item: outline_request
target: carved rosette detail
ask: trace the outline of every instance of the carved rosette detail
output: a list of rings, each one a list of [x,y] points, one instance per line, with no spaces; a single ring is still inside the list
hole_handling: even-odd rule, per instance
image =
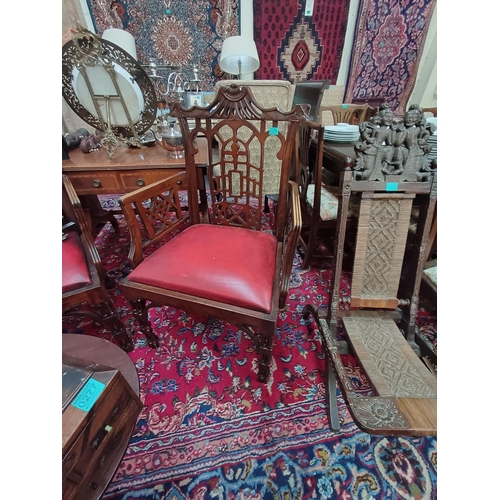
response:
[[[409,427],[407,422],[402,417],[392,399],[376,398],[362,398],[350,399],[349,402],[353,414],[361,425],[366,428],[375,429],[393,428],[404,429]]]

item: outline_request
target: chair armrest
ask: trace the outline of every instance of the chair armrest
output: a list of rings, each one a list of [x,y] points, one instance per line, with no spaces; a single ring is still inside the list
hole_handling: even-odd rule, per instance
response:
[[[283,244],[282,265],[282,271],[280,285],[279,308],[283,308],[288,294],[291,273],[296,252],[298,241],[302,226],[302,221],[298,188],[297,183],[290,180],[287,187],[286,208],[287,210],[285,231]]]
[[[119,198],[119,203],[122,209],[131,237],[131,244],[128,257],[134,268],[143,260],[143,250],[149,245],[165,237],[189,219],[186,206],[184,215],[179,196],[179,191],[187,191],[187,185],[186,172],[180,172],[150,185],[138,189]]]
[[[75,223],[79,231],[83,246],[85,252],[89,261],[93,263],[97,271],[102,282],[105,282],[108,278],[101,261],[95,242],[90,225],[90,219],[86,215],[79,198],[68,176],[64,174],[62,176],[63,192],[62,201],[63,211],[71,222]]]

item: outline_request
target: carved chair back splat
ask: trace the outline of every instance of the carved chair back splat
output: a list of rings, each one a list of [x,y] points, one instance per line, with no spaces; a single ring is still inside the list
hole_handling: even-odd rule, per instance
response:
[[[289,180],[289,171],[300,121],[306,118],[300,105],[290,112],[261,108],[247,86],[220,87],[210,108],[192,107],[187,109],[177,103],[172,106],[171,116],[178,119],[184,137],[186,172],[173,178],[169,178],[125,196],[120,201],[133,238],[134,251],[130,258],[135,268],[120,284],[123,295],[130,301],[150,346],[158,348],[159,342],[148,319],[147,308],[151,306],[169,306],[182,309],[191,314],[216,317],[238,327],[254,342],[258,358],[258,379],[264,383],[268,380],[278,313],[284,306],[288,293],[289,281],[301,226],[300,207],[296,183]],[[204,135],[210,145],[214,140],[219,147],[209,152],[207,174],[212,203],[211,223],[201,223],[200,217],[194,159],[199,135]],[[261,231],[261,218],[263,210],[263,180],[265,157],[271,153],[281,164],[278,201],[272,233]],[[161,210],[168,215],[169,224],[151,233],[146,240],[165,238],[165,243],[148,257],[144,259],[144,247],[139,225],[141,219],[145,226],[155,210],[135,210],[142,204],[155,203],[160,198],[167,209]],[[180,189],[187,189],[189,212],[189,226],[184,228],[185,216],[176,209]]]

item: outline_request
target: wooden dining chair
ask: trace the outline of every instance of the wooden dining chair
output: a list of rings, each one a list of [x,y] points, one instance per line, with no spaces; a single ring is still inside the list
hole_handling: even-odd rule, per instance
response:
[[[302,223],[302,227],[299,239],[299,245],[302,249],[304,254],[301,266],[302,270],[308,268],[313,260],[333,260],[333,248],[328,248],[328,243],[332,238],[336,224],[340,197],[340,187],[326,184],[322,181],[323,162],[324,126],[319,123],[309,121],[305,121],[300,124],[296,155],[294,180],[297,182],[300,200]],[[355,225],[356,215],[356,204],[352,204],[349,221],[350,226]],[[315,154],[312,154],[311,143],[314,138],[315,144]],[[318,247],[321,241],[322,248]]]
[[[186,172],[121,197],[120,201],[131,235],[131,252],[129,256],[134,270],[118,285],[123,294],[131,303],[150,346],[158,348],[159,342],[148,319],[147,308],[154,306],[168,306],[182,309],[191,314],[218,318],[238,327],[253,340],[258,356],[258,380],[268,382],[278,314],[285,304],[293,262],[301,226],[300,207],[296,182],[289,181],[289,170],[294,150],[299,122],[306,118],[300,105],[290,112],[262,108],[256,101],[249,87],[234,85],[229,87],[220,87],[210,108],[193,107],[187,110],[179,104],[172,105],[171,115],[178,119],[184,137]],[[197,135],[204,135],[210,145],[215,138],[221,148],[209,152],[207,174],[212,203],[210,223],[200,223],[194,158],[197,151]],[[281,168],[278,203],[271,232],[262,232],[264,158],[270,155],[281,162]],[[187,188],[189,210],[189,227],[181,228],[185,221],[178,204],[178,191]],[[164,245],[144,259],[144,249],[149,242],[163,237]],[[142,207],[145,200],[153,200],[153,204],[147,208]],[[288,124],[286,134],[282,133],[279,124]],[[141,237],[141,226],[149,232],[145,237]],[[195,125],[189,129],[188,120]]]
[[[116,312],[106,288],[109,278],[106,273],[99,256],[89,224],[89,219],[84,212],[79,199],[69,178],[62,174],[62,203],[63,225],[62,248],[62,317],[87,317],[97,324],[109,326],[113,333],[113,339],[126,351],[131,351],[134,346],[132,341]]]
[[[376,109],[367,104],[344,104],[337,105],[324,105],[320,106],[320,120],[323,125],[336,125],[339,123],[346,123],[354,125],[367,121],[376,113]]]
[[[320,317],[319,311],[308,304],[304,310],[305,316],[312,314],[323,338],[324,345],[329,361],[328,370],[336,375],[327,380],[337,381],[354,420],[363,431],[375,434],[416,436],[437,435],[437,379],[420,358],[422,354],[414,338],[417,332],[416,319],[425,256],[437,198],[437,173],[429,169],[424,159],[425,139],[420,142],[411,140],[419,129],[405,119],[405,131],[398,130],[409,138],[403,145],[409,151],[402,166],[386,162],[397,157],[389,149],[399,147],[386,142],[384,151],[379,150],[381,145],[368,142],[357,147],[357,163],[354,169],[346,169],[341,173],[340,190],[341,194],[335,232],[334,259],[330,293],[330,300],[326,316]],[[353,194],[360,196],[359,214],[354,241],[354,262],[351,274],[349,294],[341,293],[341,278],[345,270],[343,263],[349,207]],[[354,354],[371,387],[372,395],[360,394],[356,392],[340,357],[340,352]],[[335,383],[331,383],[328,389],[332,427],[338,429],[338,414]],[[413,240],[408,244],[412,208],[418,198],[419,215]],[[374,180],[369,180],[373,171],[379,172]],[[345,340],[341,340],[337,335],[341,329]]]

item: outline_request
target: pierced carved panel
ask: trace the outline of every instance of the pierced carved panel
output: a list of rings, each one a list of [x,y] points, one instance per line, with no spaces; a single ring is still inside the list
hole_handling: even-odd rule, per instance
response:
[[[360,124],[360,140],[355,146],[357,157],[354,175],[354,180],[385,181],[389,176],[396,181],[403,182],[409,182],[428,181],[431,172],[429,156],[433,146],[428,142],[428,138],[435,132],[436,128],[433,124],[427,123],[421,107],[413,103],[402,119],[394,116],[387,103],[380,105],[379,112],[368,120]]]
[[[182,212],[183,208],[179,198],[179,194],[177,189],[172,189],[154,197],[135,208],[140,213],[144,228],[144,240],[154,240],[157,235],[167,230],[171,230],[186,219]]]
[[[392,396],[400,398],[437,398],[437,391],[429,385],[411,362],[401,351],[394,338],[394,332],[390,329],[395,327],[393,320],[372,315],[362,317],[354,315],[343,319],[350,336],[353,332],[361,338],[373,361],[383,377],[384,381]]]

